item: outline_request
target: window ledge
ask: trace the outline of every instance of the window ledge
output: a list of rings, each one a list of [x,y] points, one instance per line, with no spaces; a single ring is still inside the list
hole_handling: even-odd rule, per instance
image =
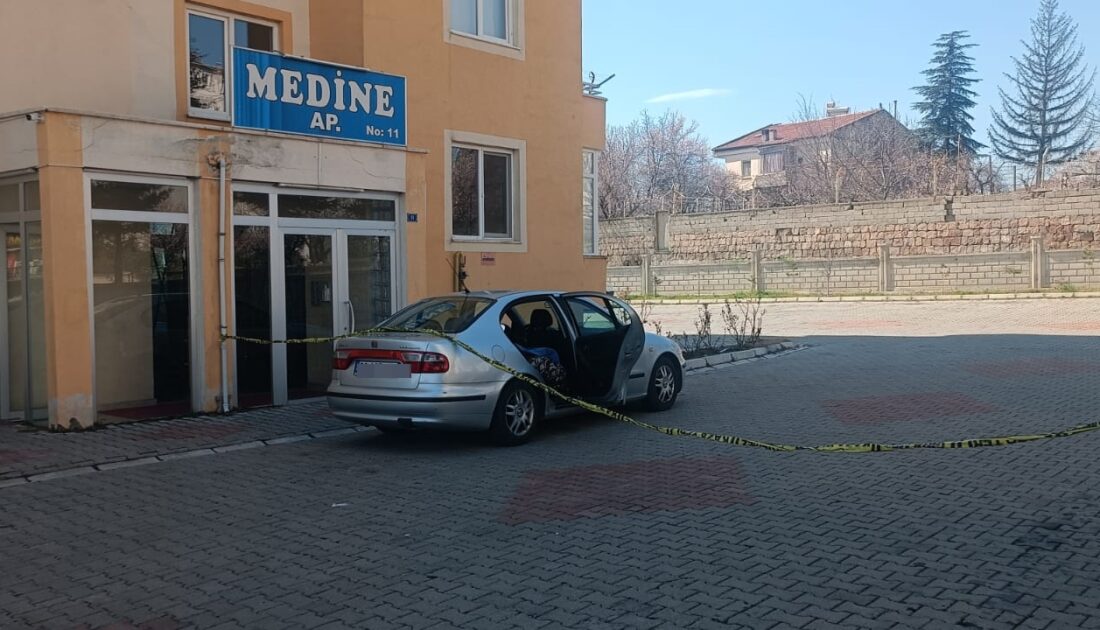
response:
[[[525,59],[525,53],[522,47],[507,41],[458,31],[451,29],[449,33],[448,41],[453,44],[459,45],[489,53],[496,54],[520,60]]]
[[[451,237],[446,247],[447,251],[478,252],[511,253],[527,253],[527,243],[511,240],[477,239],[464,239]]]

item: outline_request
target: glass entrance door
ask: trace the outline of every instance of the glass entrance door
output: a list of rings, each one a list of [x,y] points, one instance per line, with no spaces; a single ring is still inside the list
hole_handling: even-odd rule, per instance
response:
[[[22,224],[0,224],[0,241],[4,248],[5,269],[0,280],[0,327],[0,376],[0,420],[45,418],[46,396],[46,379],[44,339],[44,316],[42,282],[42,249],[40,224],[35,221]]]
[[[285,338],[289,340],[332,337],[336,326],[334,302],[336,295],[333,261],[335,234],[329,233],[296,233],[284,235]],[[288,400],[316,397],[324,394],[331,377],[332,343],[287,343],[286,348],[286,395]]]
[[[341,285],[345,315],[343,333],[365,330],[374,327],[393,312],[393,261],[392,235],[340,230],[346,263],[341,270],[344,276]]]
[[[284,315],[285,337],[276,330],[274,336],[293,340],[327,338],[373,327],[394,311],[394,257],[392,232],[363,230],[294,228],[285,230],[282,237],[284,270],[282,309]],[[290,343],[284,345],[285,401],[323,396],[330,382],[333,344],[328,342]],[[283,398],[276,395],[276,405]]]

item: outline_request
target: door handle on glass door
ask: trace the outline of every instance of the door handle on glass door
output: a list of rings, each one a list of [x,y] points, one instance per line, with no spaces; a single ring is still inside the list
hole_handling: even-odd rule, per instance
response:
[[[355,332],[356,328],[354,306],[350,300],[346,300],[345,303],[347,307],[348,313],[348,326],[347,333],[351,334]]]

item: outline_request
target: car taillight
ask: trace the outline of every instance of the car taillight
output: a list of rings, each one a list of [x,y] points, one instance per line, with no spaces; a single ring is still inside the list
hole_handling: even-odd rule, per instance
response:
[[[445,355],[431,352],[412,352],[396,350],[366,349],[351,349],[349,350],[336,350],[333,359],[333,369],[338,370],[346,370],[357,360],[367,360],[404,363],[410,366],[410,371],[415,374],[430,373],[444,373],[449,371],[449,360]]]
[[[427,352],[422,354],[421,358],[418,365],[413,367],[413,372],[426,373],[446,373],[449,369],[449,361],[447,357],[442,354]]]

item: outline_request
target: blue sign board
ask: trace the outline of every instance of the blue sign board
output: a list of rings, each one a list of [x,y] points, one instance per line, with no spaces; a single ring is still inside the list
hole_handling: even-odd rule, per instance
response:
[[[406,85],[403,77],[243,48],[235,48],[233,60],[234,78],[234,126],[316,136],[406,146]]]

